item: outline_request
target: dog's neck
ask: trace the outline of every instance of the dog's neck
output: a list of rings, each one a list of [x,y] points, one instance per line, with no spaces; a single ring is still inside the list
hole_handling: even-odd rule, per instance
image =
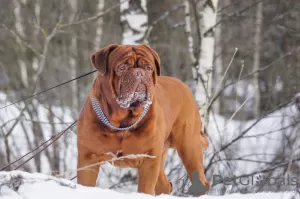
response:
[[[144,109],[142,106],[141,106],[134,108],[124,108],[120,107],[116,100],[117,99],[112,96],[112,92],[108,89],[105,89],[103,83],[97,78],[94,83],[93,87],[92,88],[92,95],[97,99],[102,110],[105,115],[112,125],[116,127],[125,127],[130,125],[135,122],[137,118],[141,115]]]

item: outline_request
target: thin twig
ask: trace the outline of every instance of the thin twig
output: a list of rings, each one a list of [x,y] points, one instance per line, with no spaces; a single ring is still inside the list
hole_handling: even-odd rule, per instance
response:
[[[75,121],[69,126],[61,132],[54,137],[55,138],[50,138],[51,140],[52,141],[48,144],[35,154],[29,158],[21,164],[17,166],[14,170],[17,170],[18,169],[28,162],[32,159],[37,155],[39,154],[50,146],[55,142],[68,130],[74,126],[77,122],[77,120]],[[41,146],[40,144],[39,148]],[[32,152],[33,151],[29,152],[32,153]],[[50,141],[49,139],[48,141]]]
[[[153,29],[155,27],[157,23],[163,20],[169,16],[170,14],[180,9],[180,8],[184,7],[184,4],[182,3],[180,3],[169,10],[165,12],[155,20],[149,25],[148,26],[143,36],[140,40],[144,42],[142,43],[148,43],[148,40]]]
[[[228,71],[232,64],[238,50],[238,48],[235,48],[235,50],[231,59],[221,79],[221,80],[218,85],[216,91],[213,96],[212,99],[209,104],[208,107],[211,107],[211,105],[213,101],[213,99],[214,99],[221,88],[220,88],[225,78],[225,75],[226,77]]]
[[[244,101],[232,115],[229,120],[228,119],[226,126],[231,120],[232,122],[232,120],[234,117],[241,109],[249,100],[250,98],[251,100],[251,96],[250,96],[245,100]],[[254,92],[259,88],[257,87],[252,91]]]
[[[50,143],[54,143],[53,142],[54,139],[55,141],[60,137],[69,129],[76,124],[77,121],[74,122],[68,127],[63,131],[55,135],[52,135],[51,138],[50,138],[39,145],[39,146],[25,154],[16,160],[12,162],[9,163],[9,164],[2,168],[1,167],[0,171],[6,170],[5,169],[17,162],[21,160],[30,154],[36,151],[46,144],[51,141],[53,141]],[[42,151],[45,149],[43,148],[41,151]]]
[[[244,60],[242,60],[242,64],[241,68],[238,79],[238,83],[240,81],[241,75],[243,71],[244,67]],[[238,92],[236,92],[236,101],[235,102],[237,106],[238,98]],[[237,108],[237,107],[236,106],[236,108]]]
[[[211,101],[209,108],[210,108],[215,101],[227,87],[228,87],[239,82],[241,80],[246,79],[251,77],[255,74],[266,70],[273,66],[273,64],[274,64],[287,56],[291,55],[292,53],[292,51],[291,51],[287,53],[275,60],[269,64],[256,70],[255,70],[252,72],[240,78],[239,80],[231,82],[227,84],[221,89],[216,93],[215,97],[212,98]]]
[[[60,29],[68,27],[75,25],[78,25],[90,22],[98,19],[102,17],[107,14],[113,10],[117,8],[122,4],[130,0],[125,0],[121,1],[121,2],[114,5],[103,12],[96,15],[92,17],[87,18],[82,20],[77,21],[65,24],[58,25]]]
[[[37,72],[34,78],[35,84],[33,85],[35,85],[33,89],[32,94],[34,94],[37,87],[38,81],[43,70],[45,66],[49,48],[48,47],[52,39],[55,35],[56,34],[60,24],[62,20],[62,15],[61,15],[59,20],[51,32],[49,36],[46,37],[45,41],[41,58],[41,60],[38,67]]]
[[[157,157],[155,156],[153,156],[145,154],[131,154],[117,158],[114,155],[113,158],[109,160],[103,161],[93,164],[88,165],[77,169],[77,171],[86,170],[88,168],[104,164],[108,162],[112,162],[113,163],[115,161],[127,159],[145,158],[149,158],[153,159]]]
[[[207,34],[210,30],[215,28],[217,26],[225,21],[230,19],[231,18],[239,15],[245,12],[253,7],[257,4],[263,1],[266,1],[264,0],[259,0],[255,2],[238,11],[233,13],[232,15],[228,16],[227,15],[227,19],[222,19],[217,22],[207,30],[204,34]]]
[[[12,35],[18,39],[28,48],[33,52],[39,57],[41,57],[41,53],[37,52],[39,51],[37,50],[31,45],[22,38],[21,37],[21,36],[17,34],[14,30],[10,29],[4,24],[1,25],[3,26],[5,30],[9,31]]]
[[[219,150],[214,153],[210,159],[208,166],[205,169],[206,172],[212,165],[212,160],[222,151],[223,151],[229,147],[240,139],[246,134],[258,123],[264,118],[266,117],[264,116],[262,116],[254,122],[247,128],[243,131],[237,136],[228,143],[220,148]],[[266,113],[265,115],[269,115],[270,114],[276,110],[277,110],[290,104],[290,101],[285,101],[287,102],[282,103],[276,107]]]
[[[145,154],[130,154],[125,156],[119,157],[116,156],[112,153],[107,153],[107,155],[111,155],[112,157],[112,159],[103,161],[96,163],[92,164],[76,169],[76,171],[88,170],[92,170],[91,167],[92,167],[104,164],[109,162],[112,163],[115,161],[117,161],[127,159],[145,158],[149,158],[154,159],[157,157],[155,156],[153,156]],[[74,179],[78,176],[74,176],[74,177],[69,180],[72,180]]]

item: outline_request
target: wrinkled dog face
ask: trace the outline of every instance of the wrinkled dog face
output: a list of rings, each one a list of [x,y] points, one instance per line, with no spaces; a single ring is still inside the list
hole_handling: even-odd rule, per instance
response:
[[[152,103],[151,98],[151,94],[153,90],[154,85],[154,81],[153,77],[154,67],[146,61],[141,57],[135,59],[131,57],[130,59],[122,62],[124,62],[114,68],[114,71],[116,76],[113,80],[115,90],[117,94],[117,101],[120,106],[124,108],[127,108],[131,106],[136,106],[150,104]]]
[[[104,78],[104,79],[110,83],[108,85],[112,91],[112,95],[116,100],[120,107],[125,108],[141,106],[152,103],[154,88],[156,81],[156,77],[159,73],[160,68],[158,54],[152,49],[145,45],[129,45],[125,46],[119,45],[111,45],[95,53],[91,58],[93,64]],[[99,59],[106,59],[106,68],[103,72],[103,65],[105,61],[100,66]],[[96,63],[98,58],[98,64]]]

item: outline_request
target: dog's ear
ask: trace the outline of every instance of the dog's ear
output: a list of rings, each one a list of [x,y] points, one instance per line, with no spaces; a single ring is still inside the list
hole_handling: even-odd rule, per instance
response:
[[[118,44],[112,44],[110,45],[105,47],[94,53],[90,58],[92,64],[99,72],[102,76],[106,74],[108,67],[108,57],[111,52],[119,46]]]
[[[156,68],[156,73],[159,77],[160,75],[160,59],[156,51],[149,46],[145,44],[140,44],[149,50],[153,56],[155,62]]]

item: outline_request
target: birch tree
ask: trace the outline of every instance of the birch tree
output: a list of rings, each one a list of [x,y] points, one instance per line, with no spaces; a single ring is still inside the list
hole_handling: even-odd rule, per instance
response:
[[[197,24],[196,25],[198,34],[198,38],[200,47],[199,53],[194,50],[197,49],[197,44],[194,40],[191,34],[191,17],[190,2],[194,8],[197,2],[193,1],[185,1],[185,27],[188,38],[189,44],[189,50],[191,57],[193,63],[192,66],[193,77],[196,83],[196,90],[195,97],[199,107],[202,119],[207,113],[207,107],[209,103],[209,100],[212,95],[212,78],[213,60],[214,54],[215,36],[214,38],[215,31],[214,27],[216,23],[217,14],[217,10],[218,0],[204,0],[198,2],[200,9],[199,13],[194,11],[194,17]]]
[[[224,72],[223,67],[223,57],[222,55],[223,51],[222,46],[223,48],[222,41],[222,28],[224,27],[223,23],[219,23],[221,24],[216,25],[215,30],[215,50],[214,48],[215,66],[213,72],[214,72],[213,77],[213,79],[217,80],[221,80]],[[213,109],[215,113],[220,114],[221,112],[222,107],[221,103],[222,99],[222,95],[220,95],[215,101],[213,105]],[[219,2],[219,7],[223,8],[229,5],[230,0],[223,0]],[[222,20],[222,14],[218,14],[217,19],[218,22]],[[213,92],[218,92],[216,86],[216,85],[212,88],[213,90]],[[221,89],[224,85],[224,82],[220,82],[220,85]]]
[[[38,38],[40,29],[39,30],[40,25],[40,21],[41,5],[41,0],[36,0],[36,1],[34,5],[34,10],[36,22],[36,25],[33,31],[33,36],[34,38]],[[32,60],[32,67],[35,72],[36,72],[38,68],[39,58],[36,56],[34,56]]]
[[[19,1],[21,0],[14,0],[13,2],[15,7],[14,11],[15,23],[15,29],[17,34],[22,38],[26,38],[25,32],[25,28],[23,25],[23,19],[21,11],[22,5],[27,3],[27,1],[25,0]],[[24,56],[26,52],[26,48],[22,45],[22,42],[20,38],[18,37],[16,37],[16,42],[19,46],[20,52],[17,61],[19,66],[21,79],[22,82],[25,87],[28,87],[29,83],[28,80],[28,76],[26,63],[24,59]]]
[[[184,81],[188,80],[190,78],[191,74],[190,68],[188,67],[191,63],[188,47],[188,42],[187,38],[185,34],[184,23],[184,3],[180,0],[164,0],[159,3],[156,1],[147,1],[148,18],[148,29],[146,34],[149,40],[145,38],[145,40],[148,40],[150,45],[157,51],[160,56],[161,60],[161,74],[179,78]]]
[[[98,20],[97,18],[96,25],[96,32],[94,44],[94,51],[100,50],[99,49],[101,44],[101,41],[103,33],[103,18],[99,18]],[[97,5],[97,13],[102,13],[104,10],[104,6],[105,0],[98,0]]]
[[[255,28],[254,43],[253,70],[255,71],[259,70],[260,66],[261,40],[261,34],[263,18],[263,1],[260,1],[257,5],[256,15]],[[260,90],[259,88],[260,84],[259,77],[259,73],[255,73],[254,77],[253,82],[254,87],[256,88],[254,94],[254,115],[257,120],[260,116],[260,107],[261,109],[260,102],[261,99],[260,94]]]
[[[69,61],[70,69],[71,79],[74,79],[77,75],[77,60],[78,54],[77,50],[78,48],[77,41],[77,37],[72,34],[71,35],[71,44],[69,45],[70,51],[70,56]],[[79,107],[78,96],[78,90],[77,81],[73,81],[72,83],[71,81],[72,98],[72,105],[77,108]],[[70,22],[75,21],[75,16],[78,10],[78,4],[77,0],[69,0],[69,2],[71,10],[69,17],[69,20]]]
[[[102,39],[103,35],[103,18],[99,18],[98,20],[97,18],[96,25],[96,32],[94,42],[94,51],[96,51],[100,49]],[[98,0],[97,5],[97,13],[102,13],[104,10],[104,6],[105,0]],[[96,78],[97,74],[98,73],[94,73],[94,78]]]
[[[199,25],[201,32],[202,37],[201,40],[200,54],[199,63],[200,67],[198,68],[198,72],[200,79],[197,84],[197,93],[201,94],[197,100],[198,100],[200,106],[200,110],[203,116],[207,114],[207,109],[208,101],[212,95],[212,80],[213,60],[214,54],[215,36],[214,38],[215,31],[213,27],[216,23],[217,13],[217,8],[218,0],[211,0],[211,2],[207,1],[205,3],[201,14],[202,18],[200,21],[201,24]]]
[[[118,7],[111,12],[109,12],[102,17],[101,17],[103,21],[102,26],[101,35],[102,33],[100,45],[99,47],[103,47],[108,45],[112,43],[116,43],[120,44],[122,41],[122,37],[121,16],[121,6],[122,6],[128,1],[112,0],[104,0],[104,11],[106,11],[110,9],[114,6],[118,4],[120,4]],[[98,11],[100,11],[100,0],[98,6]],[[99,20],[97,24],[101,23]]]
[[[146,0],[131,0],[125,2],[120,6],[121,12],[121,23],[123,28],[122,39],[122,44],[137,44],[141,42],[142,38],[145,33],[147,27],[148,19],[146,3]]]

